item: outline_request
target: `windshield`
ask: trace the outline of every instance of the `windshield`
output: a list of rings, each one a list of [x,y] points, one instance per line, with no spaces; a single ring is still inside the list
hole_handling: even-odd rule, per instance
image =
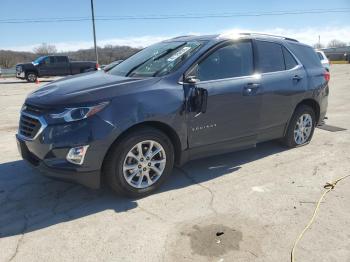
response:
[[[40,64],[40,62],[44,59],[45,59],[46,56],[42,56],[36,59],[31,63],[35,64]]]
[[[163,42],[152,45],[142,50],[116,66],[108,73],[115,75],[133,77],[137,76],[142,77],[163,76],[169,73],[178,67],[196,51],[202,44],[202,42],[194,41],[185,42],[181,41],[174,42]]]

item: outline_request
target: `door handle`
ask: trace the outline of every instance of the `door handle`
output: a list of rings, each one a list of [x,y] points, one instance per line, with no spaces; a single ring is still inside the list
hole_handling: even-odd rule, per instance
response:
[[[255,95],[257,91],[258,87],[259,89],[260,84],[256,83],[248,83],[244,88],[243,90],[243,94],[244,96],[248,96]]]
[[[296,81],[299,81],[303,78],[301,76],[297,75],[295,75],[292,79]]]

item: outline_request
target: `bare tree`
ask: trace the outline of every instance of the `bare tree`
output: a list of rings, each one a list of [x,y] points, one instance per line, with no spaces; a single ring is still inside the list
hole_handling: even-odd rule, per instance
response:
[[[103,61],[108,64],[109,62],[110,64],[113,60],[114,54],[115,53],[114,48],[112,45],[105,45],[103,49],[100,50],[102,56],[103,56],[101,61]]]
[[[312,46],[316,49],[320,49],[326,47],[321,43],[316,43]]]
[[[328,44],[327,47],[331,48],[342,47],[346,46],[346,43],[336,39],[331,40]]]
[[[34,53],[35,53],[39,55],[48,55],[52,54],[57,53],[57,49],[56,49],[55,45],[51,45],[46,43],[42,43],[41,45],[33,49]]]

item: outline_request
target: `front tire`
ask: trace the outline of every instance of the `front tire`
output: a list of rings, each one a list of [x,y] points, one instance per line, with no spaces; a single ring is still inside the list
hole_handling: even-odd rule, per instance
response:
[[[26,73],[26,80],[29,82],[35,82],[37,79],[37,74],[34,72],[30,72]]]
[[[311,141],[314,131],[316,124],[316,119],[314,110],[310,106],[304,105],[299,105],[296,109],[293,115],[289,124],[288,129],[285,136],[282,140],[282,143],[287,146],[293,148],[306,145]]]
[[[169,138],[162,132],[157,129],[149,127],[142,127],[138,130],[132,131],[115,144],[107,155],[104,165],[104,171],[109,185],[114,191],[125,196],[132,197],[141,197],[149,194],[155,191],[166,179],[172,172],[174,161],[174,148]]]

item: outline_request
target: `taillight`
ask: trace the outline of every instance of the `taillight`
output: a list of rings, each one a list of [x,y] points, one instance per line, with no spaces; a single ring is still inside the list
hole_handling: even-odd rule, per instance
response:
[[[329,71],[326,70],[324,74],[324,77],[327,82],[330,80],[330,75]]]
[[[99,70],[99,66],[100,67],[98,63],[96,63],[96,70]]]

